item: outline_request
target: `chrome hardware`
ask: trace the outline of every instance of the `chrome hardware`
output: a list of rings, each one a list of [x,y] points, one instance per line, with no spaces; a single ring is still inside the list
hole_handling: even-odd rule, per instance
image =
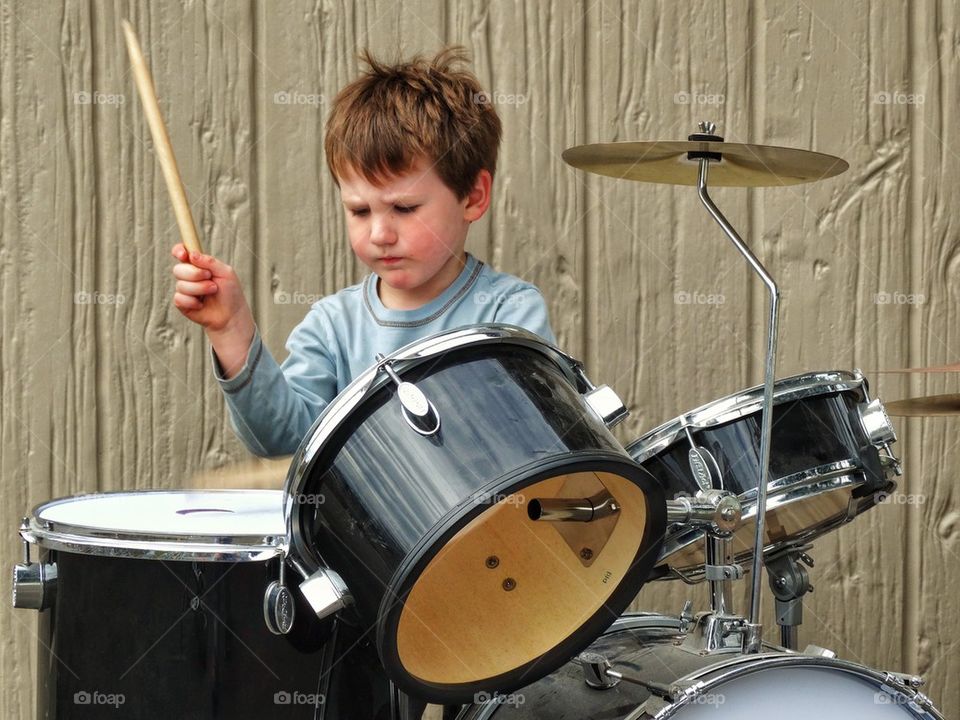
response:
[[[622,678],[621,674],[612,670],[611,664],[607,658],[599,653],[589,652],[582,652],[577,659],[584,673],[584,681],[589,687],[597,689],[609,689],[619,684]]]
[[[744,654],[751,654],[760,652],[762,648],[762,625],[755,623],[744,623],[742,631],[742,642],[741,649]]]
[[[743,569],[740,565],[734,564],[728,565],[706,565],[706,567],[704,579],[708,581],[720,581],[740,579],[743,577]]]
[[[836,657],[836,652],[813,644],[810,644],[804,649],[802,654],[816,657],[831,658],[831,659]]]
[[[30,559],[30,543],[24,538],[24,562],[15,565],[13,569],[12,596],[12,607],[17,608],[43,610],[52,606],[56,595],[57,573],[57,563],[33,563]],[[21,533],[29,530],[29,520],[24,517],[20,529]]]
[[[590,389],[583,397],[588,405],[598,416],[609,429],[628,417],[629,412],[616,392],[607,385]]]
[[[727,616],[721,615],[714,612],[704,612],[698,614],[695,618],[690,632],[681,645],[686,649],[699,654],[705,654],[720,651],[730,651],[737,650],[742,646],[739,637],[743,632],[745,625],[743,618],[731,615]]]
[[[681,496],[667,502],[667,523],[678,523],[705,528],[710,532],[718,536],[726,536],[731,534],[741,519],[742,510],[739,499],[730,492],[719,490],[701,490],[695,497]]]
[[[288,634],[292,628],[295,618],[295,603],[292,593],[285,583],[285,561],[281,559],[279,580],[272,581],[268,586],[265,592],[263,606],[264,619],[268,629],[274,634],[279,635]]]
[[[407,424],[419,434],[427,436],[435,434],[440,429],[440,417],[435,407],[417,386],[400,378],[383,354],[377,354],[376,358],[380,368],[384,371],[397,386],[397,396],[401,404],[401,412]]]
[[[691,600],[686,600],[679,615],[680,627],[680,631],[685,634],[688,632],[690,626],[694,619],[692,608],[693,604]]]
[[[859,407],[860,420],[867,438],[874,444],[883,446],[896,441],[897,437],[895,430],[880,400],[875,399]]]
[[[615,499],[609,492],[604,491],[590,498],[540,498],[532,499],[527,506],[529,519],[536,521],[567,522],[589,522],[609,516],[619,512],[620,508]]]
[[[341,577],[334,571],[324,568],[320,568],[299,585],[300,591],[318,617],[322,619],[343,609],[352,604],[353,598]]]

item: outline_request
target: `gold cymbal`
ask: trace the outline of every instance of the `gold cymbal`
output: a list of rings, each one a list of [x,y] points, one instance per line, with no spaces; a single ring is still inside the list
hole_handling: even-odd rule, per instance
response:
[[[592,173],[636,181],[693,186],[697,184],[699,161],[686,157],[689,152],[721,153],[721,160],[709,163],[708,186],[756,187],[793,185],[825,179],[840,174],[849,168],[848,163],[840,158],[812,151],[774,146],[695,140],[664,142],[621,142],[588,144],[568,148],[562,154],[563,160],[572,166]]]
[[[960,415],[960,394],[947,394],[940,395],[905,399],[883,404],[889,415],[908,417],[931,417]]]
[[[878,374],[894,374],[917,373],[939,373],[960,372],[960,363],[956,363],[946,365],[915,368],[905,368],[885,370],[879,370],[875,372]]]

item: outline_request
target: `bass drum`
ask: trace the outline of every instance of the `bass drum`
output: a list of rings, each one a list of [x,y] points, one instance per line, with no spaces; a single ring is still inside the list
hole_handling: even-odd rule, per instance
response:
[[[389,682],[378,666],[375,649],[365,633],[332,620],[320,622],[305,602],[293,608],[293,630],[286,636],[270,633],[264,620],[264,588],[279,573],[284,537],[281,491],[221,490],[116,492],[60,498],[37,506],[19,531],[36,560],[14,568],[13,606],[38,610],[38,718],[153,720],[157,718],[255,720],[270,718],[301,720],[349,717],[389,720],[391,703]]]
[[[910,679],[841,660],[787,652],[771,647],[761,654],[745,655],[733,651],[705,655],[687,646],[678,619],[640,613],[621,617],[588,651],[606,659],[624,678],[610,688],[591,687],[586,681],[588,674],[577,659],[557,672],[512,694],[490,697],[463,710],[456,720],[667,720],[716,720],[720,718],[772,718],[790,720],[869,718],[873,720],[943,720],[928,698],[911,687]]]
[[[498,325],[471,327],[437,335],[401,349],[359,377],[327,408],[296,453],[286,485],[293,558],[308,579],[300,588],[307,596],[334,571],[352,595],[352,608],[341,614],[375,630],[379,655],[386,671],[404,692],[435,703],[469,702],[477,691],[518,688],[554,670],[598,636],[633,600],[655,563],[665,525],[665,503],[660,486],[632,460],[606,427],[607,410],[616,407],[612,394],[587,382],[578,363],[534,335],[518,328]]]

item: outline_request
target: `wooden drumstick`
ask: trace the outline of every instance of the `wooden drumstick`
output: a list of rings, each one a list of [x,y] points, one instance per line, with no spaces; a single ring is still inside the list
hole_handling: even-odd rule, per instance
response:
[[[182,181],[180,177],[173,150],[159,107],[151,74],[144,58],[134,29],[127,20],[123,20],[122,25],[131,62],[135,81],[154,143],[158,159],[164,176],[183,243],[189,252],[202,253],[202,248]]]

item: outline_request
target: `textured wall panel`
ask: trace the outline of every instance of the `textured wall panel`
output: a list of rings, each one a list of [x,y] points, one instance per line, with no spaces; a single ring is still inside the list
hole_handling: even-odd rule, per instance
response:
[[[88,491],[182,486],[192,473],[246,457],[229,428],[202,332],[173,309],[170,247],[178,237],[120,35],[119,19],[130,17],[144,45],[203,241],[239,272],[267,345],[281,359],[286,337],[314,300],[363,277],[347,243],[339,198],[322,154],[323,124],[337,90],[357,74],[361,47],[386,58],[463,43],[504,122],[504,140],[490,214],[472,229],[468,246],[478,256],[543,288],[562,347],[585,360],[592,379],[615,387],[633,411],[618,435],[626,443],[686,410],[762,380],[766,299],[762,287],[699,205],[694,189],[634,184],[582,174],[561,162],[563,148],[585,142],[684,138],[701,119],[716,121],[727,140],[805,147],[843,156],[852,168],[841,177],[802,187],[714,191],[713,197],[780,283],[783,301],[778,375],[861,366],[883,399],[957,391],[955,377],[872,376],[877,368],[948,363],[960,359],[956,325],[956,132],[950,116],[956,96],[958,12],[943,0],[917,2],[566,0],[511,2],[425,0],[174,2],[15,2],[0,6],[0,437],[1,562],[6,572],[22,553],[15,529],[26,510],[50,498]],[[960,711],[959,665],[950,631],[957,624],[960,550],[956,493],[957,422],[951,419],[897,421],[906,472],[897,497],[817,543],[801,638],[874,667],[921,672],[947,717]],[[36,680],[35,615],[0,605],[0,717],[32,718]],[[705,588],[661,583],[646,587],[634,606],[675,613],[687,596],[705,607]],[[776,639],[769,594],[764,605],[768,639]],[[738,605],[745,610],[747,583],[740,583]]]

